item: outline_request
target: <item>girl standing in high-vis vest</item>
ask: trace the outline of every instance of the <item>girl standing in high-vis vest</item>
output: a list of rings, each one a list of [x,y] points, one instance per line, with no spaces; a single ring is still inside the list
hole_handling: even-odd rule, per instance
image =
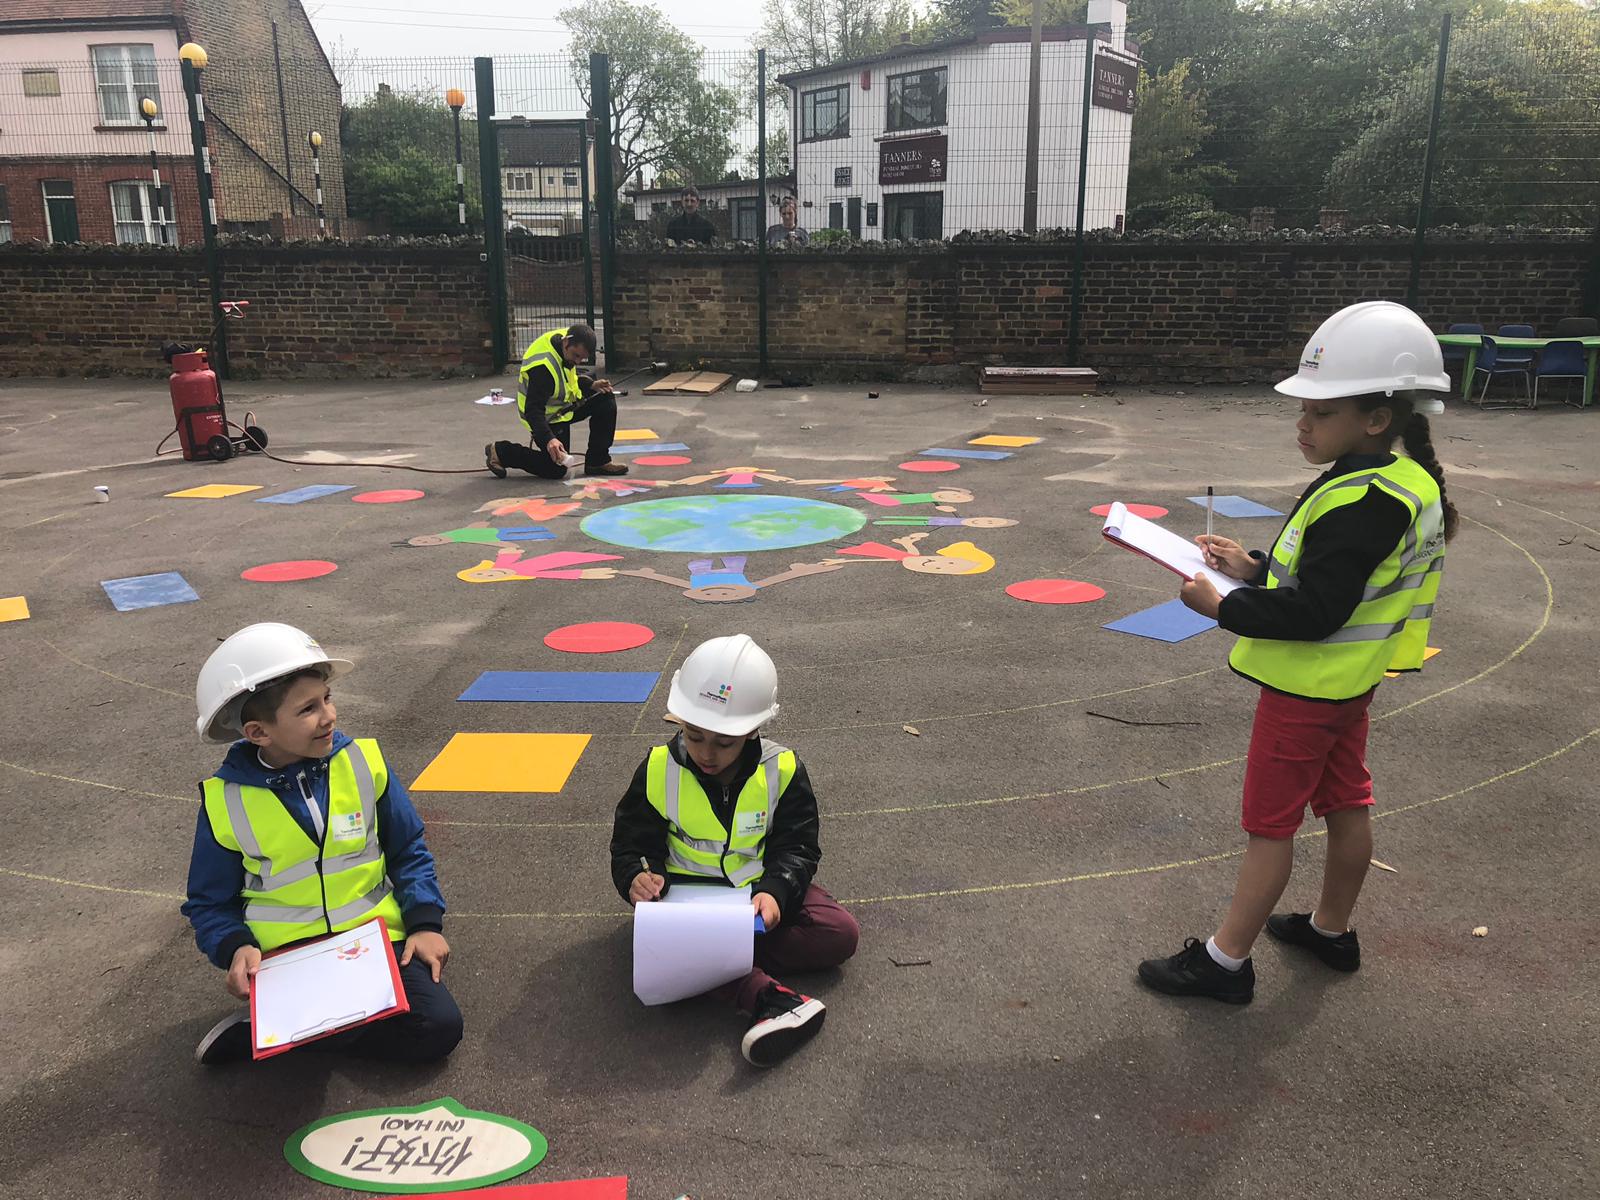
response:
[[[1420,318],[1398,303],[1370,302],[1349,306],[1324,322],[1306,346],[1296,375],[1277,384],[1277,391],[1301,400],[1297,445],[1308,462],[1328,467],[1302,495],[1269,554],[1247,551],[1227,538],[1205,535],[1197,539],[1214,570],[1253,585],[1221,596],[1202,572],[1182,587],[1182,602],[1240,636],[1229,660],[1234,671],[1261,686],[1245,772],[1242,825],[1249,837],[1229,911],[1211,939],[1190,938],[1180,953],[1140,963],[1139,978],[1155,991],[1246,1004],[1254,994],[1251,947],[1263,928],[1280,941],[1306,950],[1332,969],[1349,972],[1360,967],[1359,943],[1349,922],[1371,859],[1372,781],[1365,764],[1369,703],[1386,671],[1421,668],[1447,541],[1457,526],[1424,414],[1443,412],[1442,402],[1422,394],[1450,389],[1438,342]],[[1327,854],[1321,895],[1313,912],[1272,915],[1293,869],[1293,839],[1307,807],[1327,823]],[[1406,454],[1390,452],[1398,438]]]

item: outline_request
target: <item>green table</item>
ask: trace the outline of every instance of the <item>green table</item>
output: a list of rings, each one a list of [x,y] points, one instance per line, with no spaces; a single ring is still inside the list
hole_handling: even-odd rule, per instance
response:
[[[1594,395],[1597,372],[1597,359],[1600,355],[1600,336],[1580,337],[1503,337],[1490,334],[1500,349],[1526,349],[1539,350],[1556,341],[1579,341],[1585,348],[1587,364],[1582,403],[1583,408],[1589,407]],[[1462,348],[1466,350],[1462,384],[1462,399],[1470,399],[1477,357],[1482,345],[1482,335],[1458,333],[1436,335],[1441,346]]]

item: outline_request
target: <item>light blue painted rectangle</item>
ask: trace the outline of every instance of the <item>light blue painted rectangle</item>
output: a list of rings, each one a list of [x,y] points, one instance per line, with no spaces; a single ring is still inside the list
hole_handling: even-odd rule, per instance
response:
[[[560,672],[486,671],[457,698],[461,701],[496,702],[560,702],[641,703],[648,700],[660,676],[655,672]]]
[[[261,503],[291,505],[352,489],[356,485],[310,484],[293,490],[261,498],[257,498],[256,502]]]
[[[1182,599],[1175,599],[1105,624],[1103,628],[1169,643],[1182,641],[1217,627],[1216,621],[1196,613],[1183,604]]]
[[[1238,495],[1218,495],[1213,498],[1214,502],[1214,511],[1217,515],[1232,518],[1282,517],[1282,512]],[[1203,508],[1208,501],[1204,495],[1188,497],[1191,502]]]
[[[649,454],[682,451],[690,449],[686,444],[674,442],[662,443],[640,443],[632,442],[615,444],[611,448],[611,454]]]
[[[100,584],[117,611],[130,611],[200,600],[198,594],[178,572],[166,572],[104,581]]]
[[[955,448],[934,448],[918,452],[922,456],[941,458],[962,458],[997,461],[1007,459],[1013,456],[1011,452],[990,450]]]

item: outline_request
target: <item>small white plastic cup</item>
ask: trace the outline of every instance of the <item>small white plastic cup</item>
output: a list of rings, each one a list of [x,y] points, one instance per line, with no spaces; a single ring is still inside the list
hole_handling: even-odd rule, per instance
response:
[[[93,489],[94,502],[99,503],[108,503],[110,500],[110,490],[108,486],[104,485],[96,485]]]

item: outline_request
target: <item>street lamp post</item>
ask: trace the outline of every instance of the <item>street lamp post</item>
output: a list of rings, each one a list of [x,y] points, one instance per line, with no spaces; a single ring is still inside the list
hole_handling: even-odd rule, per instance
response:
[[[167,244],[165,212],[161,196],[162,187],[154,131],[154,121],[159,111],[156,101],[149,97],[143,97],[140,103],[141,116],[146,125],[149,138],[152,185],[150,209],[155,215],[156,232],[159,244]]]
[[[456,88],[449,88],[446,94],[446,101],[453,114],[455,162],[455,173],[458,208],[458,223],[464,232],[467,223],[461,132],[461,114],[466,98],[463,90]]]
[[[320,165],[320,148],[323,140],[320,132],[313,130],[308,136],[313,162],[316,208],[320,237],[326,238],[326,227]]]
[[[218,243],[218,224],[214,177],[206,132],[202,76],[208,64],[208,55],[202,46],[190,41],[179,48],[196,167],[202,228],[210,287],[211,313],[220,314],[223,291],[223,275]],[[210,360],[222,379],[230,378],[226,329],[226,322],[219,322]]]

